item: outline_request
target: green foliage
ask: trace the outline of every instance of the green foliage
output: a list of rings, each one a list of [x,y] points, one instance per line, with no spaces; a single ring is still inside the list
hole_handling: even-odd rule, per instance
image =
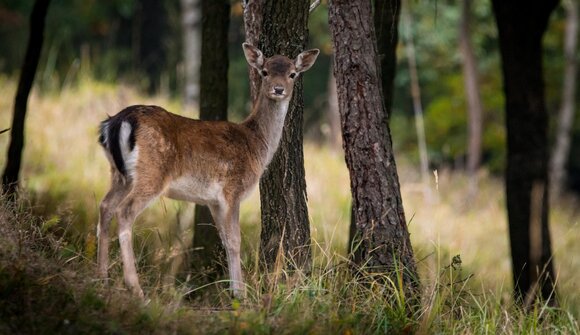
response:
[[[83,78],[92,77],[108,82],[127,82],[140,89],[147,87],[149,80],[140,65],[138,40],[139,3],[135,0],[93,1],[68,0],[51,2],[46,33],[46,45],[40,65],[37,82],[43,91],[56,93],[64,88],[80,84]],[[460,168],[464,166],[467,144],[466,107],[458,39],[461,10],[457,3],[446,1],[420,1],[407,3],[413,18],[413,30],[426,124],[429,156],[434,167],[445,166]],[[489,1],[473,0],[472,5],[472,37],[480,78],[481,94],[484,106],[483,163],[489,172],[500,175],[505,165],[505,133],[502,82],[496,26]],[[305,134],[314,139],[321,138],[327,105],[327,95],[332,51],[327,22],[327,0],[323,2],[309,17],[309,46],[319,48],[322,52],[315,67],[307,73],[304,83],[305,118]],[[0,10],[5,19],[0,24],[0,72],[15,77],[19,70],[27,37],[27,20],[33,1],[0,0]],[[245,38],[239,2],[234,2],[230,33],[229,112],[231,120],[242,120],[250,110],[247,66],[240,47]],[[406,56],[400,43],[392,116],[393,142],[399,152],[407,153],[418,162]],[[544,57],[546,92],[548,109],[553,117],[550,126],[554,129],[556,115],[560,105],[563,65],[562,49],[564,26],[564,11],[560,8],[554,14],[544,41]],[[162,91],[180,97],[183,83],[182,64],[181,12],[178,1],[163,1],[168,14],[168,32],[159,48],[166,49],[167,59],[161,75]],[[579,156],[572,153],[569,168],[571,172],[580,170]],[[579,142],[576,134],[572,150],[576,150]],[[401,29],[401,34],[407,34],[406,29]]]

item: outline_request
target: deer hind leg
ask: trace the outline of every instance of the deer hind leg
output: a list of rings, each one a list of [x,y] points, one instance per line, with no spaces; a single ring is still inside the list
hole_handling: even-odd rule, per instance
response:
[[[142,298],[144,295],[139,283],[134,254],[133,250],[132,233],[132,225],[136,218],[154,199],[158,197],[161,192],[161,188],[153,188],[149,185],[145,186],[135,185],[133,189],[120,204],[116,211],[119,228],[119,238],[123,268],[124,279],[125,283],[132,293]]]
[[[101,278],[108,278],[108,266],[109,260],[108,256],[110,240],[109,231],[110,223],[119,203],[123,200],[130,190],[130,186],[127,181],[126,183],[118,172],[113,171],[112,176],[111,188],[101,202],[100,207],[100,212],[99,221],[97,227],[98,248],[97,257],[97,275]]]
[[[235,202],[230,206],[224,204],[214,205],[210,206],[211,213],[215,221],[223,244],[226,252],[230,277],[230,287],[235,297],[244,297],[245,293],[245,288],[241,268],[240,248],[241,244],[241,239],[239,221],[239,202]]]

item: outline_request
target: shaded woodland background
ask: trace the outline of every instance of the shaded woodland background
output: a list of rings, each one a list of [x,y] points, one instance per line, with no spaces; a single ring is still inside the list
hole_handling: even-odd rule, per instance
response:
[[[98,80],[123,83],[139,88],[145,93],[160,93],[183,100],[185,88],[182,12],[179,1],[144,1],[120,0],[104,2],[70,1],[53,3],[47,19],[46,42],[39,68],[38,85],[41,92],[57,92],[64,87],[74,86],[83,75],[89,75]],[[466,99],[459,42],[462,7],[442,0],[412,3],[413,31],[422,101],[425,113],[425,129],[430,168],[466,169],[467,152]],[[470,25],[479,78],[484,115],[483,121],[482,165],[492,174],[501,175],[505,164],[505,135],[497,31],[489,2],[473,1]],[[327,118],[330,67],[332,48],[328,32],[326,7],[322,6],[309,17],[310,44],[323,50],[314,73],[305,84],[305,132],[308,138],[321,142],[331,136],[332,123]],[[34,1],[4,1],[0,10],[0,73],[12,77],[18,73],[24,53],[28,15]],[[409,72],[403,43],[399,45],[397,71],[391,120],[395,149],[409,154],[418,161],[414,126]],[[551,129],[555,130],[557,113],[560,108],[564,69],[563,38],[565,23],[565,10],[560,6],[553,15],[544,42],[544,57],[547,105],[551,115]],[[241,5],[236,2],[232,4],[232,19],[229,35],[229,119],[240,120],[248,111],[248,93],[247,68],[240,46],[244,39]],[[576,112],[569,158],[567,188],[576,192],[580,191],[580,136]],[[403,21],[401,29],[402,40],[409,34]],[[189,102],[196,99],[194,93],[189,95]]]
[[[502,179],[506,168],[506,127],[498,34],[490,1],[475,0],[462,2],[436,1],[405,2],[399,27],[399,39],[390,124],[406,212],[421,277],[428,287],[450,287],[450,295],[440,299],[436,288],[426,317],[431,328],[432,315],[442,315],[451,296],[451,316],[458,301],[502,306],[510,287],[508,238]],[[93,258],[97,202],[107,185],[106,164],[96,145],[96,124],[107,114],[113,114],[129,103],[153,103],[189,117],[206,117],[198,104],[200,93],[196,80],[200,57],[199,34],[202,19],[195,1],[120,0],[107,2],[70,0],[51,3],[47,20],[44,45],[31,101],[22,179],[34,214],[44,218],[43,229],[65,238],[61,255],[64,259]],[[350,203],[336,102],[336,90],[332,74],[332,42],[329,35],[326,0],[309,17],[309,45],[323,52],[304,80],[304,105],[305,161],[309,200],[308,212],[312,233],[315,270],[334,268],[348,254]],[[578,194],[580,190],[580,118],[576,112],[573,120],[566,123],[570,128],[570,150],[565,160],[563,183],[553,200],[550,216],[556,271],[564,310],[578,317],[580,297],[574,279],[580,268],[575,240],[578,235]],[[151,291],[166,289],[171,276],[180,276],[181,250],[190,248],[192,207],[170,201],[162,201],[140,219],[136,243]],[[563,130],[557,123],[559,111],[564,107],[563,93],[578,72],[568,65],[578,59],[578,50],[564,50],[565,30],[575,18],[564,9],[575,3],[563,1],[550,18],[543,45],[544,76],[551,148]],[[0,130],[9,127],[10,110],[28,33],[28,17],[34,1],[0,1]],[[240,47],[245,39],[242,4],[232,1],[228,38],[228,84],[228,119],[241,121],[251,109],[247,65]],[[256,272],[257,244],[260,217],[256,193],[242,207],[244,262],[248,274]],[[470,140],[469,133],[481,130],[481,147]],[[579,94],[571,92],[572,110],[578,110]],[[260,288],[262,279],[254,275],[249,277],[250,284]],[[417,110],[423,109],[423,125],[416,128]],[[8,143],[6,134],[0,135],[0,150],[4,151]],[[470,123],[474,108],[483,112],[480,119]],[[470,291],[454,290],[471,279]],[[478,91],[479,105],[468,98]],[[449,276],[450,283],[443,284],[442,275]],[[467,259],[464,273],[461,259]],[[170,222],[161,228],[159,222]]]

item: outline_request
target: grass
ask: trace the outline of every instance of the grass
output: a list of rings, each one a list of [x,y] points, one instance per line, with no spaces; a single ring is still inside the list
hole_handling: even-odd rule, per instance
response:
[[[259,236],[259,196],[256,191],[243,203],[241,214],[243,237],[243,264],[250,295],[243,302],[232,301],[219,284],[204,288],[195,287],[174,265],[188,262],[182,253],[191,239],[192,206],[169,200],[158,201],[140,217],[135,227],[140,276],[150,302],[144,305],[132,299],[123,287],[117,247],[113,247],[111,279],[107,282],[93,280],[95,252],[94,234],[98,203],[108,187],[108,164],[95,139],[98,122],[131,103],[159,104],[171,111],[185,114],[178,102],[161,96],[150,98],[140,96],[130,88],[85,80],[58,93],[33,94],[30,98],[26,146],[22,174],[26,197],[17,207],[0,202],[0,333],[124,333],[185,334],[208,333],[283,333],[435,333],[578,334],[578,318],[580,314],[580,293],[577,278],[580,268],[578,199],[570,198],[554,205],[551,214],[552,237],[560,301],[559,309],[538,304],[530,314],[511,304],[510,262],[502,182],[493,177],[481,174],[478,197],[468,199],[468,179],[458,172],[438,171],[438,180],[432,179],[433,201],[424,201],[416,169],[400,153],[397,157],[405,209],[423,284],[422,303],[418,306],[408,306],[395,283],[385,286],[367,276],[353,277],[348,269],[346,259],[350,198],[348,174],[341,153],[307,142],[305,157],[315,267],[311,275],[259,272],[256,259]],[[15,85],[12,80],[0,77],[0,96],[14,96]],[[9,127],[10,113],[0,113],[0,129]],[[0,153],[6,152],[9,137],[2,133],[0,137]],[[0,110],[11,111],[11,99],[1,99]],[[197,298],[186,299],[192,289],[196,289]],[[6,164],[1,154],[0,167]]]

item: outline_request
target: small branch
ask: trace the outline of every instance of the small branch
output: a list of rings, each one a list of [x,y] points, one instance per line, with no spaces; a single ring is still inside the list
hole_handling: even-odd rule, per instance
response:
[[[309,9],[309,13],[311,13],[320,5],[321,1],[322,0],[316,0],[310,5]]]
[[[10,130],[10,128],[6,128],[8,129],[1,130],[0,133],[1,134],[6,132]]]

